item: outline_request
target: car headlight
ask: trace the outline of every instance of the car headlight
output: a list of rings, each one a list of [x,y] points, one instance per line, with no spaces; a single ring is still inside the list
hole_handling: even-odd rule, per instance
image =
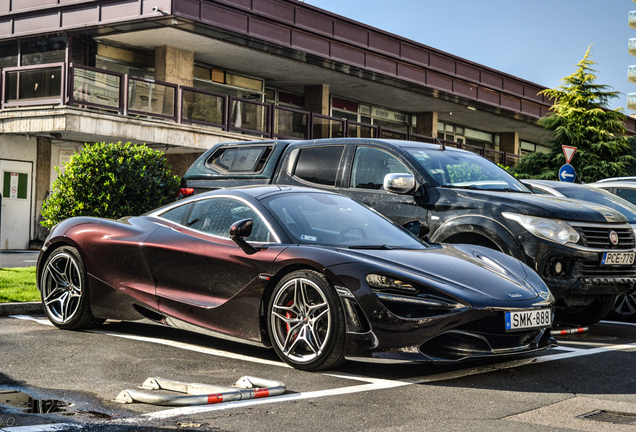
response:
[[[369,274],[365,277],[367,282],[372,288],[389,289],[394,289],[408,292],[412,293],[416,293],[417,289],[410,283],[382,275],[376,274]]]
[[[502,214],[505,218],[516,221],[523,227],[531,233],[541,238],[561,244],[572,243],[578,243],[580,236],[573,227],[566,222],[561,220],[544,218],[513,213],[503,212]]]
[[[457,300],[429,287],[378,274],[367,274],[366,279],[369,286],[384,306],[395,315],[406,318],[422,318],[466,311],[469,307]]]

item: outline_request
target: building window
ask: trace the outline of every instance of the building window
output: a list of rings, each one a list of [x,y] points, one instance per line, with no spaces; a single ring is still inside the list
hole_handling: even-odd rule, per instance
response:
[[[155,75],[154,68],[154,55],[139,52],[135,52],[117,47],[102,44],[98,44],[95,64],[97,68],[143,78],[154,79]]]
[[[538,152],[543,153],[549,153],[551,149],[545,146],[526,141],[520,141],[520,153],[522,156],[525,155]]]
[[[438,129],[437,138],[455,142],[462,144],[466,143],[465,131],[464,127],[442,122],[438,122]]]
[[[19,50],[17,41],[14,43],[9,43],[0,45],[0,68],[14,67],[18,67],[18,56]]]
[[[332,117],[342,118],[359,123],[372,125],[398,132],[396,136],[392,136],[390,131],[385,132],[382,137],[389,138],[406,139],[405,134],[410,131],[410,115],[406,113],[391,110],[387,108],[367,105],[334,96],[331,96],[331,113]],[[362,131],[367,133],[370,131]]]
[[[66,48],[67,42],[66,37],[55,37],[51,38],[45,38],[23,41],[20,48],[21,54],[21,66],[45,64],[63,62],[66,60]]]

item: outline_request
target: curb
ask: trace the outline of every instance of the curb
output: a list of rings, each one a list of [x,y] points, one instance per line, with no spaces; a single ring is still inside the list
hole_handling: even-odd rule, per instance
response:
[[[35,314],[43,314],[43,307],[41,302],[23,302],[21,303],[0,303],[0,316],[18,315]]]

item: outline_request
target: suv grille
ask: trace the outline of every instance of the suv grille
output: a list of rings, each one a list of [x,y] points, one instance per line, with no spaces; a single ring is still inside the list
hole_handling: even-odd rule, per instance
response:
[[[616,278],[625,277],[636,277],[636,268],[634,265],[624,266],[602,266],[597,262],[576,262],[573,272],[574,277],[612,277]]]
[[[599,248],[626,249],[635,248],[635,238],[633,228],[611,228],[595,227],[577,226],[575,228],[580,235],[584,246]],[[610,241],[610,231],[615,231],[618,235],[619,241],[617,245],[612,245]]]

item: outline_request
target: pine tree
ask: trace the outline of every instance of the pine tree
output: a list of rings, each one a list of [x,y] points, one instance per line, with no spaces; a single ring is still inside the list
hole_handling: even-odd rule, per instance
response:
[[[546,89],[540,92],[554,101],[551,115],[541,118],[539,122],[546,130],[554,132],[550,142],[551,151],[547,154],[535,153],[524,156],[514,170],[520,178],[535,178],[556,180],[560,166],[566,162],[561,145],[576,146],[577,151],[571,163],[576,170],[578,179],[584,183],[596,181],[608,177],[627,176],[634,160],[624,124],[626,118],[621,108],[610,110],[608,106],[609,101],[621,95],[609,86],[594,83],[597,79],[596,72],[591,66],[597,63],[591,60],[591,44],[583,59],[578,63],[576,72],[562,79],[564,84],[554,89]]]

